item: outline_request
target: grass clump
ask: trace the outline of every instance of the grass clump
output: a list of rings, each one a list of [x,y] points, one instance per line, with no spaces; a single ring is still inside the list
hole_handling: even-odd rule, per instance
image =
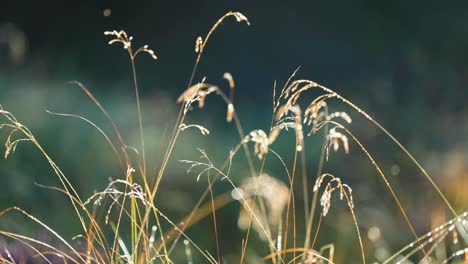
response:
[[[364,263],[374,259],[369,255],[356,211],[360,202],[353,198],[352,186],[348,185],[344,175],[338,177],[324,169],[332,149],[335,153],[342,148],[346,154],[352,153],[355,146],[377,171],[406,224],[415,240],[387,258],[377,260],[386,263],[404,263],[410,259],[426,263],[433,260],[441,262],[468,261],[467,213],[458,214],[430,176],[402,144],[379,123],[359,107],[329,88],[310,80],[294,79],[299,67],[281,89],[273,88],[272,118],[264,123],[270,124],[269,130],[256,129],[245,133],[234,103],[235,80],[229,72],[222,77],[228,82],[228,93],[215,84],[207,83],[205,78],[194,84],[197,69],[208,42],[219,25],[229,18],[250,25],[248,19],[240,12],[228,12],[217,21],[204,37],[198,37],[195,42],[196,60],[185,91],[176,100],[181,106],[161,162],[153,174],[148,168],[143,123],[135,59],[140,54],[144,53],[157,60],[154,50],[145,45],[134,51],[132,45],[133,38],[124,31],[108,31],[104,34],[112,38],[108,44],[121,43],[129,56],[134,86],[140,144],[138,148],[130,148],[115,121],[89,89],[79,82],[74,82],[100,110],[112,127],[112,131],[106,131],[92,121],[80,115],[50,112],[50,114],[80,119],[96,128],[111,147],[122,172],[100,191],[84,199],[34,136],[30,130],[5,109],[0,108],[1,126],[7,134],[5,158],[14,152],[19,144],[30,142],[40,151],[54,171],[61,185],[57,187],[41,186],[64,194],[72,205],[83,231],[73,239],[83,241],[80,246],[64,238],[45,223],[21,208],[11,207],[0,212],[0,216],[17,212],[27,217],[59,241],[60,246],[6,230],[0,230],[1,235],[28,249],[27,260],[50,263],[57,261],[68,263],[168,263],[182,262],[178,250],[183,251],[184,263],[225,263],[219,242],[224,240],[217,217],[217,211],[231,202],[240,202],[238,225],[244,232],[244,238],[238,242],[240,252],[236,262],[249,263],[254,260],[272,263],[334,263],[335,248],[333,242],[322,247],[316,246],[322,224],[331,214],[329,210],[335,202],[335,195],[345,201],[352,217],[360,257],[357,261]],[[453,215],[451,220],[422,236],[418,234],[408,216],[408,210],[376,160],[353,132],[347,126],[353,122],[349,113],[331,111],[330,102],[334,98],[373,124],[391,139],[413,161]],[[173,155],[175,145],[183,134],[195,130],[207,137],[211,131],[203,125],[190,122],[188,116],[195,107],[204,108],[207,96],[217,95],[226,105],[226,122],[233,123],[239,137],[238,144],[227,154],[223,163],[216,165],[205,150],[199,148],[200,160],[187,160]],[[157,196],[162,187],[168,164],[173,159],[179,160],[197,180],[207,178],[207,187],[189,213],[180,220],[174,220],[161,210]],[[215,249],[207,248],[186,233],[192,226],[207,216],[212,216]],[[318,136],[323,135],[318,169],[312,175],[308,171],[305,156],[307,136]],[[293,130],[295,140],[291,144],[291,153],[283,154],[274,149],[274,143],[280,140],[281,134]],[[249,173],[242,182],[233,176],[232,162],[241,162],[236,158],[241,151],[244,156]],[[266,173],[267,160],[279,163],[288,182]],[[8,246],[4,246],[0,254],[3,263],[22,263],[20,257],[12,255]],[[213,190],[214,185],[226,184],[231,191],[217,195]],[[308,101],[306,93],[316,89],[322,93]],[[442,260],[434,251],[441,247],[448,248]],[[293,161],[290,165],[283,159],[284,155],[293,155]],[[264,245],[253,253],[251,248],[258,248],[259,240]],[[297,195],[298,186],[302,193]]]

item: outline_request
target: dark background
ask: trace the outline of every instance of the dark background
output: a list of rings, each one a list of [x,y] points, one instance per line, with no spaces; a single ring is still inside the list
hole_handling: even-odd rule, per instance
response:
[[[148,44],[158,56],[157,62],[146,56],[137,57],[137,71],[143,102],[145,127],[152,170],[157,168],[177,113],[176,97],[185,90],[196,56],[194,52],[195,38],[205,35],[218,18],[228,11],[239,11],[248,17],[252,25],[239,24],[232,18],[226,20],[215,33],[207,46],[194,81],[200,81],[205,75],[208,82],[227,86],[221,75],[230,71],[236,82],[235,103],[245,130],[267,129],[270,124],[272,91],[274,80],[281,86],[298,66],[302,66],[296,78],[310,79],[330,87],[360,106],[380,122],[414,154],[460,212],[467,208],[468,198],[466,194],[468,170],[466,154],[468,125],[467,113],[468,45],[468,4],[463,1],[207,1],[3,1],[0,6],[0,103],[31,129],[84,197],[104,188],[109,177],[115,178],[118,169],[109,147],[94,129],[78,121],[49,115],[43,109],[85,115],[106,129],[110,127],[98,110],[78,88],[67,83],[73,80],[81,81],[98,97],[120,125],[124,133],[136,147],[139,143],[130,64],[126,52],[120,45],[108,46],[104,30],[123,29],[134,37],[133,47]],[[80,229],[74,221],[67,201],[59,194],[39,188],[32,183],[59,185],[37,150],[25,145],[20,147],[13,157],[0,163],[1,190],[0,203],[2,208],[17,205],[33,213],[70,238]],[[161,205],[178,219],[188,211],[206,186],[206,182],[196,182],[176,160],[198,158],[196,147],[204,148],[219,164],[239,141],[233,126],[224,122],[225,106],[215,97],[209,98],[205,109],[193,111],[190,121],[206,126],[212,132],[208,138],[190,132],[181,138],[164,182],[167,186],[161,194]],[[377,129],[350,108],[334,101],[330,107],[348,112],[354,120],[351,128],[375,157],[391,180],[420,233],[434,226],[446,208],[410,160]],[[392,252],[411,241],[411,236],[377,173],[355,145],[351,144],[351,154],[333,153],[326,168],[352,185],[355,192],[356,207],[363,231],[374,225],[380,226]],[[357,254],[356,245],[346,246],[354,238],[345,204],[337,202],[332,205],[331,216],[321,245],[336,241],[339,256]],[[222,243],[226,255],[235,253],[243,233],[239,233],[236,224],[238,205],[232,205],[220,212],[221,236],[231,237]],[[307,156],[312,182],[321,144],[319,139],[308,139]],[[16,218],[16,221],[2,221],[5,227],[35,234],[34,224]],[[293,132],[276,144],[288,162],[292,161]],[[270,164],[269,173],[286,181],[279,164]],[[238,164],[237,183],[245,176],[244,164]],[[229,186],[220,182],[217,192],[228,190]],[[211,230],[210,222],[201,223],[202,230]],[[203,236],[199,242],[209,244],[213,241]],[[110,9],[110,16],[104,16],[104,9]]]

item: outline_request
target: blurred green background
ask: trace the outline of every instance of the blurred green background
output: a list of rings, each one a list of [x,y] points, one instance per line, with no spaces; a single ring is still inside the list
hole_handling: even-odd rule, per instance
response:
[[[77,80],[87,86],[111,113],[132,146],[139,146],[136,112],[130,64],[126,52],[118,45],[108,47],[104,30],[123,29],[134,37],[133,46],[148,44],[158,56],[157,62],[146,56],[137,57],[137,71],[141,92],[150,170],[158,169],[178,111],[175,100],[185,90],[196,56],[194,48],[196,36],[204,36],[217,19],[229,10],[240,11],[248,17],[252,25],[248,27],[229,19],[217,30],[207,47],[194,81],[200,81],[205,75],[208,82],[220,85],[227,90],[227,84],[222,78],[224,72],[231,72],[236,82],[235,104],[245,130],[268,129],[271,118],[271,99],[274,80],[281,86],[298,66],[303,66],[296,77],[314,80],[337,91],[370,113],[410,150],[432,176],[460,212],[467,208],[468,200],[468,132],[467,83],[468,77],[468,5],[466,1],[303,1],[61,1],[3,0],[0,6],[0,104],[28,126],[84,197],[104,188],[110,178],[118,178],[118,165],[109,146],[94,128],[77,120],[49,115],[44,110],[81,114],[110,132],[110,125],[92,102],[75,86],[67,82]],[[206,180],[196,183],[196,175],[186,175],[186,166],[176,160],[199,158],[196,148],[204,148],[218,165],[239,141],[234,126],[225,122],[225,106],[217,97],[209,97],[205,109],[194,109],[189,118],[190,122],[205,125],[212,133],[207,137],[192,131],[183,135],[178,143],[159,197],[161,206],[176,221],[190,210],[206,186]],[[55,186],[59,184],[48,164],[30,144],[23,144],[11,158],[0,161],[0,208],[17,205],[42,219],[68,238],[79,233],[79,225],[68,202],[61,194],[37,187],[35,183]],[[446,208],[417,169],[394,144],[360,115],[334,100],[331,108],[347,111],[354,121],[350,128],[369,149],[389,177],[420,234],[439,223],[444,217]],[[351,154],[333,153],[325,169],[348,182],[354,189],[357,213],[364,235],[371,226],[380,226],[383,239],[392,252],[411,241],[411,236],[377,173],[356,145],[351,144]],[[356,255],[357,245],[346,243],[355,239],[350,217],[344,203],[333,203],[330,214],[337,217],[328,217],[319,245],[335,242],[339,256]],[[219,212],[222,254],[227,258],[238,253],[243,235],[237,228],[238,204],[233,203]],[[306,139],[307,162],[311,183],[315,180],[321,137]],[[16,215],[0,222],[2,228],[36,234],[37,227],[27,220]],[[294,133],[286,133],[274,146],[291,165],[294,141]],[[214,249],[211,237],[197,235],[212,230],[209,217],[189,233],[209,249]],[[237,184],[248,175],[241,154],[234,165],[233,179]],[[280,165],[272,162],[267,167],[267,173],[287,182]],[[221,193],[231,188],[222,181],[214,190]],[[372,242],[365,238],[372,259]],[[0,133],[3,142],[6,134]]]

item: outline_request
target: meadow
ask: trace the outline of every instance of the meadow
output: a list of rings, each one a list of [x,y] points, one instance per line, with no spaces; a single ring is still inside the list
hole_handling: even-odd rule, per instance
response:
[[[133,98],[124,98],[110,109],[85,81],[70,81],[74,96],[85,98],[96,119],[68,111],[66,102],[53,103],[61,110],[45,110],[44,119],[60,118],[72,127],[65,135],[79,137],[80,141],[55,140],[42,144],[40,126],[33,129],[6,106],[0,107],[0,132],[5,144],[3,165],[18,155],[32,155],[30,164],[14,164],[29,168],[33,174],[38,162],[49,164],[49,175],[33,182],[35,191],[50,194],[50,200],[67,208],[62,212],[43,212],[37,215],[20,205],[8,206],[0,212],[2,243],[0,253],[3,263],[333,263],[468,263],[468,216],[465,199],[455,199],[466,187],[464,178],[458,185],[460,190],[440,185],[403,143],[369,112],[334,89],[303,76],[298,66],[282,81],[272,81],[271,93],[262,97],[270,116],[256,115],[255,109],[243,115],[236,96],[240,89],[235,75],[227,71],[221,76],[206,76],[200,70],[205,53],[209,52],[212,40],[225,23],[248,28],[251,24],[248,17],[239,12],[227,12],[192,43],[196,61],[178,98],[167,98],[156,106],[145,106],[142,99],[138,62],[142,56],[159,64],[158,48],[132,37],[130,32],[119,30],[106,31],[102,37],[120,60],[128,65]],[[68,177],[67,166],[75,160],[63,160],[48,152],[54,146],[78,153],[84,147],[95,153],[80,163],[85,176],[94,172],[86,166],[92,162],[98,170],[94,179],[86,179],[86,186],[94,184],[93,189],[86,188],[80,179]],[[419,186],[415,188],[400,176],[401,167],[377,160],[375,152],[396,152],[407,167],[412,165]],[[369,127],[388,144],[368,146],[360,131],[368,131]],[[435,204],[426,214],[432,217],[419,217],[421,205]],[[160,122],[147,124],[152,114],[159,114]],[[258,127],[247,129],[243,123],[248,119]],[[157,134],[150,128],[164,126],[163,132]],[[230,133],[210,128],[214,122],[223,124],[215,127]],[[63,224],[63,219],[72,214],[71,221]],[[213,134],[218,136],[217,140],[208,141]],[[369,200],[375,200],[372,207],[368,206]],[[110,166],[103,174],[100,169]]]

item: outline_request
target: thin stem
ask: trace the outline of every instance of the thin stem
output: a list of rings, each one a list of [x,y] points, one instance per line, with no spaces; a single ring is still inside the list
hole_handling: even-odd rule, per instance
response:
[[[215,238],[217,253],[217,259],[218,263],[221,263],[220,258],[220,250],[219,245],[218,230],[216,216],[215,204],[213,192],[212,188],[210,186],[209,190],[210,190],[210,195],[212,207],[212,211],[214,230]],[[212,185],[211,183],[210,176],[208,173],[208,185],[211,186]]]
[[[316,241],[318,237],[318,234],[320,230],[322,220],[323,216],[321,213],[320,216],[316,232],[311,246],[311,249],[313,249],[315,245]]]
[[[288,197],[288,202],[286,211],[285,230],[284,243],[284,247],[287,248],[288,238],[289,220],[290,208],[292,202],[293,224],[293,237],[294,249],[296,246],[296,231],[295,220],[296,222],[295,215],[295,211],[294,190],[294,183],[296,167],[297,163],[298,152],[299,151],[295,150],[293,165],[293,169],[291,174],[290,185],[291,185],[290,189],[290,193]],[[295,252],[293,252],[294,256],[295,258]]]
[[[357,234],[359,242],[361,253],[363,264],[367,263],[366,262],[365,257],[363,244],[361,235],[358,224],[354,209],[353,208],[351,205],[350,199],[347,192],[345,191],[343,191],[344,195],[346,199],[353,218],[353,220]],[[339,188],[343,188],[342,186]]]
[[[304,244],[304,248],[308,248],[309,246],[310,240],[310,236],[312,231],[312,227],[314,219],[317,201],[318,197],[318,193],[314,192],[312,200],[311,205],[308,222],[307,223],[306,232],[306,236]],[[322,173],[323,168],[325,159],[326,143],[326,139],[328,128],[328,123],[326,123],[324,129],[320,158],[317,170],[317,174],[316,178],[320,177]],[[329,108],[325,107],[325,114],[328,115],[328,109]]]
[[[142,118],[141,108],[140,103],[138,86],[136,74],[136,67],[134,62],[134,58],[135,57],[131,56],[131,61],[133,77],[135,92],[137,108],[139,126],[141,142],[142,159],[143,167],[143,175],[146,175],[146,157],[145,144],[143,127]],[[129,49],[130,54],[131,53],[131,49]]]
[[[306,164],[305,145],[303,149],[301,152],[301,170],[302,178],[303,192],[304,206],[305,222],[306,224],[309,218],[309,196],[308,189],[307,170]]]

